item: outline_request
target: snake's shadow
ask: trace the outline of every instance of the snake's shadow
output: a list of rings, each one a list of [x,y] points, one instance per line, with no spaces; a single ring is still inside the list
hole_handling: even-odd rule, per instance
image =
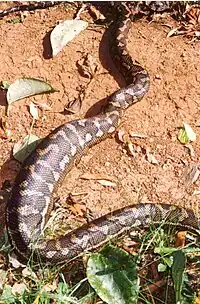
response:
[[[107,30],[105,31],[100,42],[99,49],[99,58],[102,65],[114,79],[118,84],[119,88],[125,86],[125,81],[117,69],[112,59],[109,49],[109,45],[111,37],[112,26]],[[94,116],[100,113],[102,108],[106,105],[109,96],[108,96],[95,103],[91,108],[87,111],[85,116],[86,118]],[[115,92],[111,92],[111,94],[113,93]]]

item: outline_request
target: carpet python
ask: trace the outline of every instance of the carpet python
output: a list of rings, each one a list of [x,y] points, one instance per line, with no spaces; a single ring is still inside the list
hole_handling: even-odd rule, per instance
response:
[[[127,85],[113,93],[109,98],[107,104],[99,115],[85,119],[71,121],[57,128],[43,140],[24,162],[13,187],[7,208],[7,227],[11,242],[19,258],[28,259],[33,253],[49,263],[54,264],[64,261],[69,261],[81,255],[85,252],[98,247],[109,240],[135,228],[142,227],[147,227],[152,223],[158,224],[163,221],[171,225],[176,225],[184,230],[191,230],[197,233],[200,227],[200,221],[198,215],[199,209],[182,208],[166,204],[150,204],[141,203],[120,209],[96,219],[85,225],[57,239],[47,240],[43,235],[43,231],[53,206],[53,195],[56,191],[59,184],[75,163],[90,147],[105,139],[116,131],[125,110],[142,99],[149,89],[149,73],[138,63],[133,61],[127,50],[126,41],[131,24],[129,9],[124,5],[120,5],[117,21],[112,31],[111,55],[117,67],[126,80]]]

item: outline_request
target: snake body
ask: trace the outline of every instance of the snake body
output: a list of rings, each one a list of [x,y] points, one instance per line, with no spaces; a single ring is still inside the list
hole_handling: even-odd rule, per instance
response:
[[[112,94],[102,112],[97,116],[85,119],[71,121],[59,127],[44,139],[25,161],[16,179],[7,208],[7,226],[12,245],[20,258],[29,258],[33,251],[38,253],[41,259],[53,264],[58,262],[71,260],[87,251],[95,248],[105,243],[109,240],[135,227],[142,227],[149,226],[150,222],[159,223],[164,219],[169,223],[174,225],[178,224],[182,228],[197,231],[200,226],[200,222],[194,210],[189,210],[165,204],[138,204],[120,209],[97,219],[57,239],[48,240],[43,237],[43,231],[52,208],[52,198],[57,189],[59,184],[72,167],[90,147],[100,142],[115,132],[126,109],[143,98],[149,88],[149,75],[139,63],[134,63],[127,50],[126,40],[131,24],[128,12],[123,5],[123,10],[119,15],[117,23],[114,29],[111,53],[114,61],[126,80],[127,86]]]

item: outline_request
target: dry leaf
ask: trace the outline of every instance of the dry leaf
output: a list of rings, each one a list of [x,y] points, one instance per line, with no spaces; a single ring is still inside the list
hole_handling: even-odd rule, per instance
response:
[[[87,28],[88,24],[88,22],[81,20],[65,20],[59,24],[53,29],[51,33],[50,38],[52,49],[52,53],[53,57],[57,55],[69,41],[73,40],[80,32]]]
[[[29,134],[22,140],[24,141],[20,141],[14,144],[13,149],[13,154],[14,158],[20,162],[23,162],[34,149],[35,151],[35,149],[41,140],[35,135],[31,134]]]
[[[12,254],[9,259],[9,261],[14,268],[25,267],[27,266],[23,264],[18,261],[16,256],[13,254]]]
[[[148,162],[152,163],[153,164],[158,164],[158,162],[153,154],[151,153],[149,148],[146,148],[146,154]]]
[[[113,181],[114,179],[113,177],[103,174],[96,174],[87,173],[83,174],[80,178],[82,179],[91,180],[104,180]]]
[[[8,105],[16,101],[24,98],[30,96],[43,93],[48,93],[55,92],[56,90],[49,84],[45,82],[38,79],[30,78],[23,78],[17,80],[9,86],[7,93],[7,99]]]
[[[26,277],[34,279],[34,280],[37,279],[37,275],[33,271],[26,267],[22,270],[22,273],[23,277]]]
[[[106,180],[98,180],[98,184],[99,183],[104,186],[116,188],[117,186],[117,184],[113,182]]]
[[[184,175],[185,179],[185,183],[188,187],[189,186],[195,183],[199,177],[200,174],[199,165],[193,165],[189,167]]]
[[[98,20],[105,20],[105,17],[95,6],[91,5],[89,6],[90,12],[93,16],[94,14],[95,19]]]
[[[47,111],[52,110],[52,107],[47,104],[42,102],[43,103],[34,101],[34,105],[35,103],[40,109],[47,110]]]
[[[16,294],[21,295],[23,293],[24,293],[25,290],[27,290],[27,287],[25,283],[14,283],[14,285],[12,287],[12,292],[15,296]]]
[[[36,120],[39,119],[39,114],[37,106],[33,103],[31,102],[29,106],[30,113],[32,117]]]
[[[77,61],[77,65],[80,73],[84,76],[90,79],[94,78],[94,76],[97,72],[99,70],[99,66],[96,61],[96,59],[90,54],[88,53],[84,55],[83,56],[81,59]]]
[[[186,146],[189,150],[190,154],[191,157],[195,157],[195,151],[192,145],[188,143],[189,144],[185,144],[185,148]]]
[[[177,233],[175,246],[176,248],[181,247],[181,248],[185,246],[186,237],[187,231],[181,231]]]
[[[147,138],[147,136],[145,135],[136,133],[132,131],[129,132],[129,133],[131,137],[145,138]]]
[[[180,32],[179,31],[178,32],[179,28],[174,28],[172,29],[168,32],[167,37],[168,38],[174,35],[176,35]]]
[[[193,193],[193,195],[200,195],[200,190],[195,190]]]
[[[87,210],[85,205],[84,204],[74,203],[76,204],[72,204],[74,205],[69,207],[69,208],[72,212],[74,215],[83,217],[86,213]]]
[[[79,97],[74,99],[74,100],[69,102],[68,105],[63,109],[67,111],[68,111],[73,114],[78,113],[80,110],[82,105],[82,101],[80,97],[79,95]]]
[[[117,134],[119,141],[122,141],[120,142],[125,143],[126,142],[124,137],[125,133],[125,131],[120,129],[121,130],[118,130]]]
[[[129,142],[127,146],[128,150],[128,153],[132,156],[136,156],[136,155],[133,144],[130,142]]]
[[[9,138],[11,134],[11,130],[9,129],[8,128],[7,118],[4,116],[2,116],[1,120],[1,124],[2,130],[0,130],[0,137],[5,138],[5,139]]]

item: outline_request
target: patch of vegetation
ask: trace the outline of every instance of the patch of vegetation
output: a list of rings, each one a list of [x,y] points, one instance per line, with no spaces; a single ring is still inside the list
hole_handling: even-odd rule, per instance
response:
[[[7,235],[4,231],[4,238],[1,242],[1,251],[0,286],[1,290],[0,303],[10,304],[14,303],[27,304],[58,304],[67,303],[71,304],[106,303],[110,304],[115,303],[121,304],[142,303],[148,304],[167,303],[188,304],[197,303],[198,293],[200,289],[198,281],[199,276],[198,272],[200,264],[198,257],[199,253],[199,247],[193,235],[189,234],[185,235],[184,244],[181,248],[175,248],[174,232],[169,230],[164,230],[162,226],[156,228],[152,226],[148,232],[144,231],[135,232],[122,239],[118,245],[125,247],[126,251],[114,245],[109,244],[96,253],[86,254],[83,260],[77,260],[70,263],[52,267],[42,264],[36,265],[30,261],[27,265],[20,264],[11,254]]]

